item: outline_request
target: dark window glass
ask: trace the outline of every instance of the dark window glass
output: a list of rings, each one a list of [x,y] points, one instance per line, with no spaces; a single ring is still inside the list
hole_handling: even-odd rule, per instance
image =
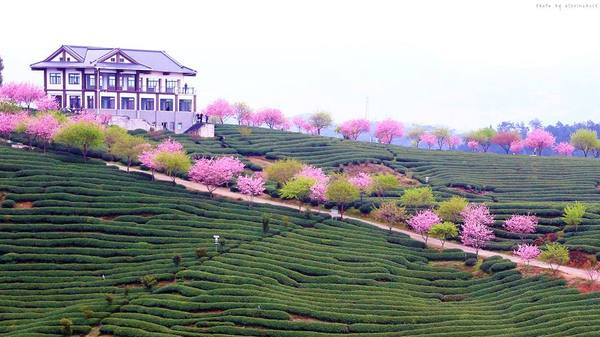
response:
[[[163,111],[173,111],[173,100],[171,99],[160,99],[160,110]]]
[[[68,80],[69,80],[69,84],[74,85],[80,84],[80,78],[79,74],[71,73],[69,73]]]
[[[69,107],[72,109],[80,109],[81,107],[81,100],[80,96],[70,96],[69,99]]]
[[[61,74],[59,73],[50,73],[49,80],[50,78],[50,84],[61,84]]]
[[[89,109],[93,109],[95,108],[94,101],[94,97],[92,96],[88,96],[87,99],[87,108]]]
[[[192,100],[186,99],[180,99],[179,102],[179,111],[192,111]]]
[[[154,110],[154,99],[150,98],[141,98],[141,110]]]
[[[133,110],[134,108],[134,98],[128,97],[122,97],[121,100],[121,109],[129,110]]]
[[[113,97],[102,97],[101,100],[101,108],[104,109],[114,109],[115,107],[115,98]]]

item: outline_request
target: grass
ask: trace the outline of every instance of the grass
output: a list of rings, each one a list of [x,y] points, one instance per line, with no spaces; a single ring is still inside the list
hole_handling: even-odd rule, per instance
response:
[[[335,222],[318,215],[306,216],[291,209],[260,205],[249,208],[245,203],[208,198],[206,194],[190,192],[172,184],[149,181],[146,176],[121,172],[98,161],[82,164],[77,157],[29,152],[0,147],[0,188],[5,200],[31,203],[31,208],[0,208],[0,336],[58,336],[62,334],[59,324],[61,317],[74,321],[74,334],[84,334],[101,324],[100,332],[117,336],[409,336],[550,336],[569,335],[594,336],[600,327],[600,293],[584,295],[564,286],[564,281],[541,276],[524,278],[505,260],[490,260],[483,263],[487,272],[478,278],[450,266],[465,260],[465,253],[451,250],[440,252],[423,248],[422,244],[399,234],[390,237],[387,232],[358,222]],[[139,279],[146,275],[154,275],[160,284],[152,290],[142,288]],[[270,233],[262,233],[262,213],[271,214]],[[213,234],[219,234],[226,243],[218,252],[213,243]],[[195,253],[198,247],[207,248],[207,256],[199,258]],[[182,256],[180,266],[173,264],[173,255]],[[106,294],[114,294],[109,304]]]

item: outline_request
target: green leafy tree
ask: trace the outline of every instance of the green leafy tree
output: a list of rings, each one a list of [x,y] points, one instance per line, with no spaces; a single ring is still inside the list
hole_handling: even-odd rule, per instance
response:
[[[104,135],[105,137],[104,141],[106,145],[107,149],[109,153],[112,153],[112,149],[115,143],[117,143],[120,139],[125,137],[128,135],[127,130],[115,125],[111,126],[110,126],[105,130]]]
[[[159,283],[154,275],[145,275],[140,278],[140,282],[146,289],[150,290]]]
[[[397,226],[403,223],[407,220],[408,216],[404,207],[401,207],[396,204],[396,202],[391,201],[383,203],[372,212],[375,219],[384,223],[389,226],[388,227],[391,235],[393,227]]]
[[[434,130],[433,133],[436,136],[439,149],[441,150],[446,141],[451,135],[451,133],[449,129],[444,127],[439,127]]]
[[[451,238],[458,236],[458,228],[453,222],[446,221],[446,222],[435,224],[430,228],[429,233],[430,236],[440,239],[442,245],[442,249],[443,249],[446,241]]]
[[[297,173],[301,171],[303,165],[300,161],[293,159],[287,159],[283,160],[280,160],[267,167],[265,170],[268,179],[276,182],[280,185],[284,184],[294,177]]]
[[[336,204],[339,210],[340,214],[340,218],[343,219],[344,212],[346,205],[358,199],[360,194],[359,189],[351,183],[344,177],[338,177],[330,182],[327,187],[325,195],[328,200]]]
[[[150,150],[151,146],[147,143],[145,139],[141,137],[125,134],[117,138],[115,142],[112,146],[112,150],[113,154],[119,157],[126,159],[127,163],[127,172],[129,172],[131,164],[133,159],[138,157],[141,153],[145,151]]]
[[[470,133],[467,137],[467,139],[477,141],[482,148],[484,152],[487,152],[492,143],[492,140],[496,134],[496,131],[490,127],[482,128],[474,131]]]
[[[312,126],[317,130],[317,134],[319,135],[321,134],[321,130],[328,127],[332,124],[332,118],[331,116],[328,112],[322,111],[314,113],[310,116],[309,121]]]
[[[548,264],[553,272],[555,274],[559,266],[569,263],[569,252],[566,246],[555,242],[553,243],[546,244],[540,255],[540,259]]]
[[[379,197],[383,197],[384,193],[390,190],[395,189],[399,187],[399,182],[396,176],[392,174],[385,173],[383,174],[377,174],[372,177],[372,181],[371,188]]]
[[[413,207],[418,206],[424,206],[434,204],[435,200],[431,187],[427,186],[422,187],[406,189],[400,198],[400,202],[405,206]]]
[[[72,325],[73,327],[73,321],[67,318],[61,318],[59,321],[60,326],[61,324],[61,329],[64,336],[71,336],[73,332]]]
[[[82,151],[83,159],[86,160],[88,151],[91,148],[97,147],[102,145],[104,140],[104,134],[101,126],[94,122],[82,121],[68,124],[59,130],[59,131],[55,137],[55,142],[78,148]]]
[[[468,204],[467,199],[459,196],[454,196],[449,199],[441,202],[436,212],[443,220],[454,223],[458,223],[462,222],[461,213]]]
[[[413,141],[414,146],[418,148],[419,144],[421,140],[421,135],[426,131],[422,128],[420,127],[413,127],[415,128],[410,129],[407,134],[407,137]]]
[[[188,171],[191,167],[191,163],[190,159],[188,155],[180,152],[161,152],[157,155],[155,160],[158,164],[164,171],[167,175],[171,177],[174,185],[175,183],[176,175],[179,173],[184,173]]]
[[[570,138],[570,143],[577,149],[582,151],[586,158],[591,151],[593,151],[595,147],[598,140],[598,136],[594,130],[580,128],[573,133]]]
[[[579,202],[576,202],[569,204],[564,208],[563,219],[564,223],[569,226],[575,226],[575,232],[577,232],[579,223],[580,225],[583,220],[583,217],[587,209],[585,205]]]
[[[311,187],[315,184],[315,180],[311,178],[305,177],[299,176],[301,177],[296,177],[286,182],[280,190],[280,196],[285,199],[295,199],[299,201],[299,210],[301,210],[305,199],[309,196]]]

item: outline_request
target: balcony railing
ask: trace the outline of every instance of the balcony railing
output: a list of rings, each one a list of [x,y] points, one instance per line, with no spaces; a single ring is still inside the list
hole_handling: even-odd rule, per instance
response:
[[[184,95],[195,95],[195,87],[180,87],[168,88],[164,86],[148,87],[140,87],[136,89],[135,87],[123,86],[114,86],[100,85],[99,88],[100,91],[122,91],[129,92],[152,93],[164,93]],[[96,87],[92,85],[86,85],[85,88],[87,90],[96,90]]]

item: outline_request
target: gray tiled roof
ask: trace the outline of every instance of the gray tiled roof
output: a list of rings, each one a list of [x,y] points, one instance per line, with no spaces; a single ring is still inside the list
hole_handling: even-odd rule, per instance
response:
[[[163,51],[116,48],[107,48],[83,46],[76,46],[67,45],[60,47],[77,54],[84,62],[54,62],[47,59],[31,65],[31,69],[41,69],[54,66],[71,68],[90,67],[100,67],[104,69],[119,69],[146,70],[175,73],[182,73],[186,75],[195,75],[196,71],[190,68],[183,66]],[[134,63],[118,63],[102,62],[104,57],[105,58],[117,52],[121,52],[125,56],[131,58]]]

